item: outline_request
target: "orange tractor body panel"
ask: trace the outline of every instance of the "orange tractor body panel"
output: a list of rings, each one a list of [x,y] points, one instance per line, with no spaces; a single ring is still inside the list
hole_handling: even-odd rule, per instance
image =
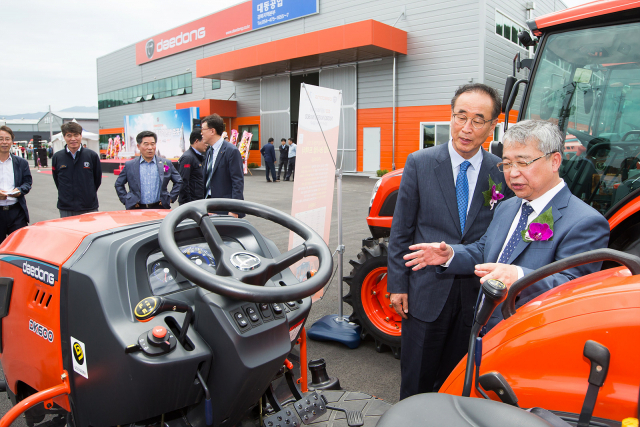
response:
[[[638,380],[640,373],[640,277],[631,275],[625,267],[603,271],[577,279],[550,291],[521,307],[513,317],[500,323],[483,338],[483,355],[480,375],[492,371],[499,371],[517,392],[520,407],[540,407],[579,414],[587,391],[590,363],[581,353],[586,340],[594,340],[608,348],[612,356],[606,381],[600,391],[593,416],[619,421],[638,413]],[[466,356],[446,380],[439,392],[460,395],[463,390]],[[471,397],[483,398],[473,388]],[[494,393],[489,393],[492,399],[500,401]],[[554,393],[546,393],[551,388]]]
[[[14,277],[11,301],[7,316],[2,319],[2,342],[20,342],[22,346],[3,346],[0,356],[6,377],[7,386],[17,395],[17,382],[21,381],[36,390],[43,390],[59,385],[62,381],[63,365],[60,340],[60,286],[53,286],[61,281],[61,268],[77,249],[85,237],[91,234],[128,225],[163,219],[167,211],[151,211],[97,213],[87,214],[71,218],[48,221],[23,228],[11,234],[0,247],[3,261],[0,265],[0,277]],[[68,396],[64,395],[52,399],[65,410],[70,411]],[[46,273],[35,269],[39,266],[46,268]],[[54,276],[44,276],[54,271]]]

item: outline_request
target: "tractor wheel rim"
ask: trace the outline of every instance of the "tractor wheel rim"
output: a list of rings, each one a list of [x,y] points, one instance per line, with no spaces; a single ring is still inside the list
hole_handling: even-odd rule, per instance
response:
[[[390,305],[390,295],[387,291],[387,267],[380,267],[371,271],[364,280],[361,289],[361,301],[367,317],[372,324],[383,333],[393,336],[401,336],[401,323],[402,319]]]

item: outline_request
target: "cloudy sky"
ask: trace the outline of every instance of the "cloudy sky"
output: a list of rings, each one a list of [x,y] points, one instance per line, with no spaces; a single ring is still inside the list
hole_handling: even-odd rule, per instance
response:
[[[51,106],[54,111],[76,106],[97,106],[96,73],[96,58],[169,29],[239,3],[246,0],[112,0],[101,2],[82,0],[64,0],[54,1],[44,0],[8,1],[2,3],[2,23],[0,27],[0,39],[2,43],[2,59],[0,67],[0,116],[45,111]],[[564,0],[568,6],[585,3],[589,0]]]

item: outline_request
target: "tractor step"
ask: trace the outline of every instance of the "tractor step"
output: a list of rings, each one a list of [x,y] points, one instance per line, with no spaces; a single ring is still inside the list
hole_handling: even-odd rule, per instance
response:
[[[335,407],[338,410],[330,409],[327,405],[327,411],[321,416],[313,420],[313,427],[343,427],[346,425],[358,426],[359,425],[375,425],[379,419],[392,405],[367,394],[357,392],[341,391],[327,391],[323,390],[318,392],[331,407]],[[281,412],[285,414],[287,410],[293,415],[295,415],[294,402],[284,406]],[[276,427],[277,423],[274,422],[273,415],[265,417],[264,421],[272,421],[272,426],[265,422],[262,426],[271,427]],[[305,422],[297,425],[304,426]],[[312,394],[305,394],[305,398],[310,395]],[[293,426],[293,424],[289,424],[286,426]],[[284,427],[286,424],[280,424]]]

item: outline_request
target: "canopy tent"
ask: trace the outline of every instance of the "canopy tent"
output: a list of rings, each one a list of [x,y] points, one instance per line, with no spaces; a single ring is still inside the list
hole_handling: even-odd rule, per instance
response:
[[[99,154],[99,135],[83,130],[82,135],[82,145],[86,144],[86,147]],[[64,148],[66,143],[63,136],[61,132],[60,133],[53,135],[52,143],[54,153]]]

